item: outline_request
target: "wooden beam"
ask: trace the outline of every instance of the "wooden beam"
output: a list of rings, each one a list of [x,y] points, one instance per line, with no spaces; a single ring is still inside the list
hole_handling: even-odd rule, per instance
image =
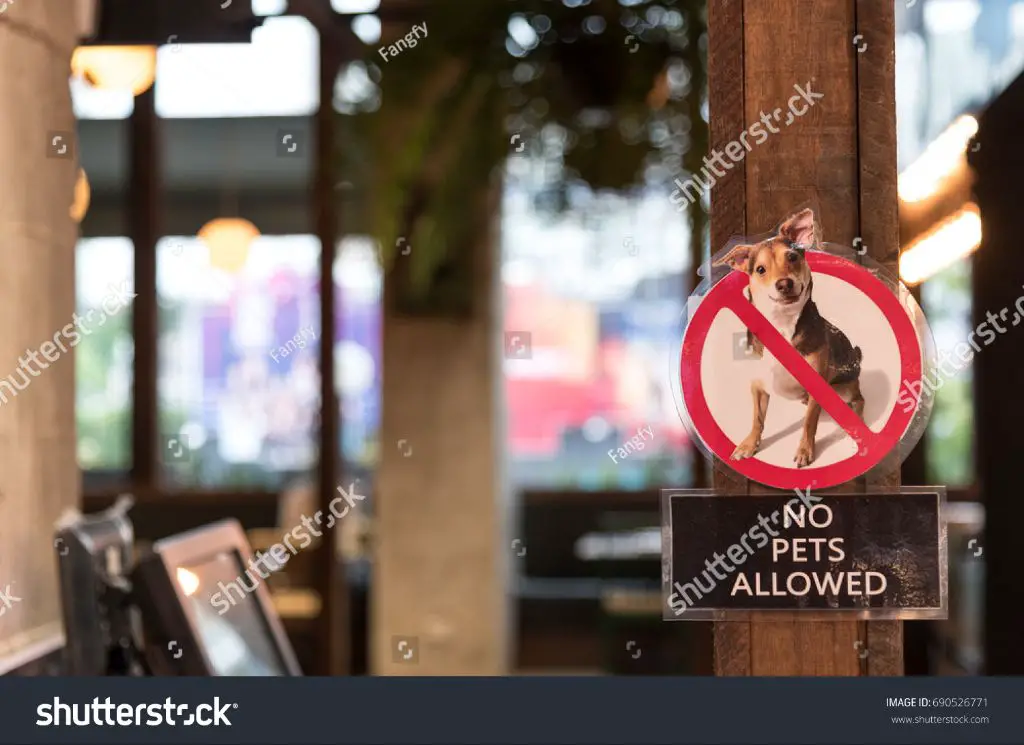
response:
[[[866,52],[856,54],[859,179],[859,235],[867,249],[867,255],[897,277],[900,237],[897,186],[897,161],[895,88],[895,8],[893,4],[869,0],[856,0],[856,30],[868,45]],[[868,655],[865,659],[867,674],[875,676],[903,675],[903,624],[899,621],[878,621],[864,624],[862,636]],[[868,474],[864,484],[877,488],[896,489],[900,486],[900,460],[895,452]]]
[[[766,141],[753,147],[740,167],[731,168],[711,189],[712,251],[718,250],[734,235],[767,232],[794,209],[813,201],[827,241],[849,245],[859,236],[871,257],[894,268],[898,250],[894,92],[894,8],[889,4],[867,0],[796,0],[782,4],[764,0],[709,0],[709,87],[712,150],[721,150],[756,122],[780,108],[785,112],[798,87],[825,96],[787,126],[784,117]],[[807,622],[798,615],[774,613],[746,621],[718,622],[715,631],[716,675],[881,675],[902,673],[901,625],[897,622],[864,624],[855,621]],[[766,489],[745,481],[727,467],[716,461],[713,485],[724,494],[767,493]],[[863,491],[867,484],[899,485],[898,461],[889,460],[868,477],[836,491]],[[858,650],[866,647],[869,655],[862,659]]]
[[[340,468],[340,412],[336,389],[334,346],[336,323],[335,285],[333,276],[338,236],[338,222],[335,212],[334,178],[335,162],[333,91],[341,60],[333,46],[323,43],[320,48],[319,71],[320,106],[316,118],[316,167],[313,187],[316,231],[321,244],[320,265],[321,319],[320,348],[321,402],[319,422],[319,493],[318,508],[324,514],[331,514],[330,507],[343,478]],[[335,540],[322,540],[316,551],[316,572],[314,584],[322,599],[318,640],[322,652],[320,669],[315,672],[321,675],[341,675],[347,672],[349,665],[348,593],[344,568],[334,550]]]
[[[132,305],[132,336],[134,341],[132,384],[132,480],[135,486],[148,491],[159,487],[160,439],[157,408],[158,354],[159,328],[157,302],[157,273],[156,244],[161,236],[159,216],[161,182],[159,124],[155,108],[155,88],[151,87],[135,98],[134,109],[129,121],[130,141],[128,208],[130,237],[134,246],[134,292],[136,296]]]
[[[745,115],[744,47],[743,19],[746,0],[708,0],[708,85],[710,108],[710,143],[712,151],[722,148],[748,126]],[[744,168],[735,168],[726,172],[711,192],[711,252],[717,251],[733,236],[746,233],[746,180]],[[715,674],[722,676],[751,675],[750,624],[743,622],[715,623],[714,644]],[[720,462],[715,459],[712,476],[713,486],[725,494],[746,494],[748,484]]]

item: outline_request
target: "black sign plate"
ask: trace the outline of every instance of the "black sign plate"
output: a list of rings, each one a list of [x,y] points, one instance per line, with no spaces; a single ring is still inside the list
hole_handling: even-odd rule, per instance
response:
[[[722,611],[819,611],[823,617],[846,610],[862,618],[946,618],[946,537],[941,515],[944,490],[915,488],[886,493],[813,495],[805,493],[758,496],[720,496],[706,491],[664,490],[663,497],[664,618],[674,620],[703,620],[720,617]]]

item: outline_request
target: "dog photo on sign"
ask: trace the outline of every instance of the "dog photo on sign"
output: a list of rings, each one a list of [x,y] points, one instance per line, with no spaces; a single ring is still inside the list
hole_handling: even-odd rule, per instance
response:
[[[812,209],[804,209],[788,217],[771,236],[757,242],[737,244],[715,262],[715,266],[725,266],[746,276],[745,297],[768,323],[839,396],[863,422],[872,392],[887,398],[887,390],[866,390],[862,383],[864,353],[861,346],[870,332],[870,326],[856,322],[856,313],[838,311],[845,304],[823,303],[827,292],[841,293],[840,281],[823,283],[812,273],[807,253],[822,250],[821,230]],[[783,440],[790,442],[790,467],[803,468],[814,462],[824,448],[836,442],[835,435],[824,443],[818,433],[821,405],[750,329],[746,329],[745,342],[749,389],[734,392],[748,401],[749,429],[734,448],[731,460],[744,460]],[[795,402],[803,408],[797,427],[792,420],[776,430],[770,438],[765,437],[769,411],[783,402]],[[878,413],[879,406],[870,406],[871,413]]]

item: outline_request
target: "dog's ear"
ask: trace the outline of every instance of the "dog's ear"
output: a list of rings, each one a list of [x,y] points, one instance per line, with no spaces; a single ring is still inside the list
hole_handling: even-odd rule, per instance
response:
[[[729,266],[734,270],[746,273],[748,271],[749,261],[755,246],[749,245],[741,244],[734,247],[724,256],[714,262],[715,267],[725,265]]]
[[[816,247],[820,239],[820,230],[812,210],[808,208],[789,217],[779,228],[779,235],[784,239],[805,248]]]

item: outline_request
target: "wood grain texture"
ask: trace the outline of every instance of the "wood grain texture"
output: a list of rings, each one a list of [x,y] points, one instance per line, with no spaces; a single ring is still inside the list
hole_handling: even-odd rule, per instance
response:
[[[857,105],[855,55],[851,42],[854,32],[854,8],[848,1],[774,3],[767,0],[748,0],[744,21],[746,94],[745,103],[747,125],[783,109],[770,138],[747,155],[747,219],[750,232],[768,232],[797,207],[809,203],[816,208],[825,239],[849,244],[858,233]],[[802,622],[797,615],[790,620],[752,620],[752,675],[857,675],[860,671],[856,622]],[[790,99],[798,94],[795,85],[825,96],[786,126]],[[779,44],[779,39],[790,37],[796,28],[813,44]]]
[[[899,234],[895,92],[895,8],[893,3],[880,0],[857,0],[855,6],[857,30],[869,46],[865,52],[857,55],[857,81],[860,193],[860,233],[869,256],[898,276]],[[899,620],[864,623],[867,674],[875,676],[898,676],[903,674],[903,624]],[[867,475],[867,485],[877,488],[898,488],[900,484],[899,454],[893,453]]]
[[[710,117],[710,141],[712,151],[723,148],[745,129],[743,9],[745,0],[708,0],[708,78]],[[734,236],[746,233],[746,182],[744,168],[737,167],[727,171],[711,191],[711,252],[716,252]],[[751,645],[750,624],[746,622],[718,622],[714,629],[714,660],[716,676],[742,676],[751,674]],[[746,494],[747,482],[715,458],[713,462],[712,483],[721,494]]]
[[[869,256],[894,273],[898,274],[899,234],[895,89],[895,9],[893,3],[880,0],[856,0],[857,33],[861,34],[868,46],[865,52],[856,55],[860,188],[860,233]],[[893,469],[882,469],[887,473]]]
[[[723,148],[747,127],[745,115],[743,70],[744,61],[743,14],[745,0],[708,0],[708,78],[710,118],[710,139],[712,151]],[[737,167],[726,172],[711,190],[711,251],[718,251],[731,237],[746,233],[746,183],[744,169]]]
[[[712,190],[712,252],[720,248],[733,234],[769,232],[793,210],[808,204],[815,207],[827,241],[850,245],[859,235],[874,258],[894,268],[897,245],[893,8],[865,0],[794,0],[790,2],[710,0],[709,5],[709,67],[712,149],[720,148],[767,115],[774,125],[767,140],[751,149],[740,168],[730,169]],[[890,675],[902,672],[901,626],[897,623],[809,622],[778,614],[749,621],[716,623],[716,675]],[[867,485],[899,485],[898,463],[890,459],[866,478],[842,486],[838,492],[862,492]],[[728,467],[716,462],[714,486],[724,493],[772,493],[767,489],[741,481]],[[799,93],[795,85],[825,96],[786,125],[789,101]],[[855,34],[863,34],[868,48],[858,54],[852,42]],[[796,36],[810,40],[806,43],[788,43]],[[742,114],[737,118],[737,97],[742,99]],[[858,28],[857,15],[867,18]]]

